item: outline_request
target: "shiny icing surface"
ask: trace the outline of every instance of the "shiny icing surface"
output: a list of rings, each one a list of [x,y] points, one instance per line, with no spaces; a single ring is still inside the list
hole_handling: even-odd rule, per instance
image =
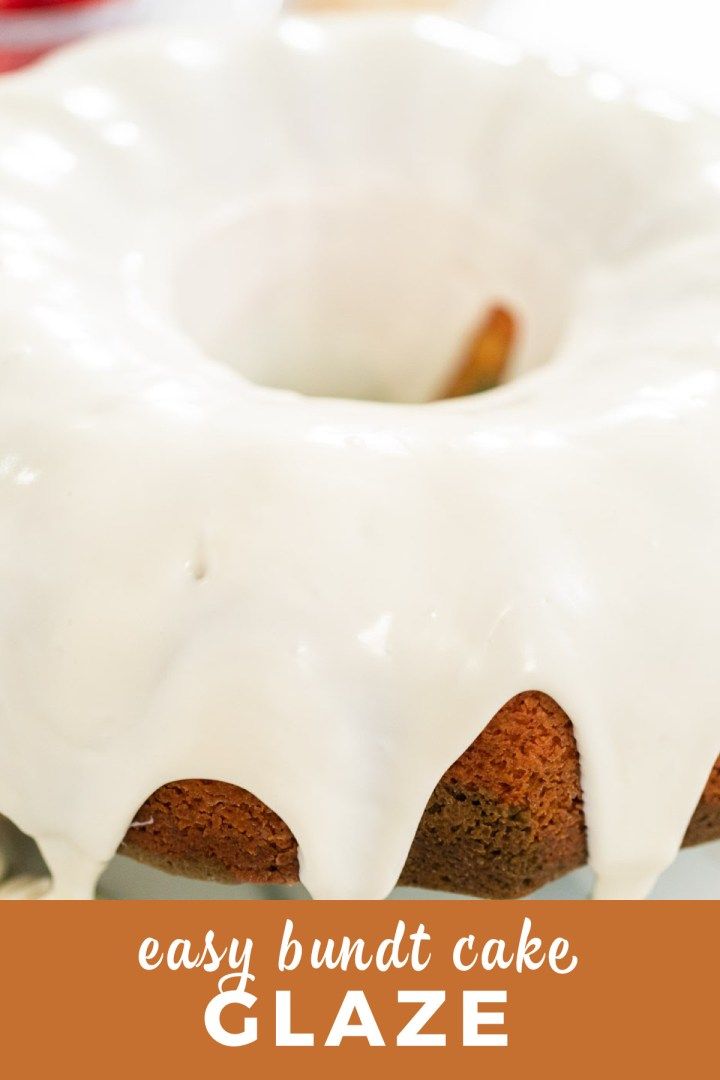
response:
[[[54,878],[50,896],[87,898],[145,796],[173,778],[209,776],[248,788],[283,817],[298,838],[302,880],[317,898],[382,897],[394,886],[431,789],[503,703],[525,688],[547,691],[571,714],[580,751],[590,853],[598,897],[642,898],[675,854],[720,746],[718,638],[720,583],[720,128],[670,102],[658,108],[592,72],[572,75],[516,53],[510,46],[435,16],[288,20],[266,29],[138,31],[82,46],[0,86],[0,810],[37,839]],[[519,314],[523,332],[512,382],[477,398],[428,404],[478,315],[499,298]]]

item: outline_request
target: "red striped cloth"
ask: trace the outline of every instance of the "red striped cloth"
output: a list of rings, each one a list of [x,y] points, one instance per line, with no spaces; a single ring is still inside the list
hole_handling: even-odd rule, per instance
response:
[[[0,0],[0,73],[14,70],[26,65],[44,54],[52,47],[54,34],[60,24],[54,23],[52,29],[48,31],[48,43],[41,46],[36,44],[37,38],[32,39],[33,45],[23,43],[23,34],[18,32],[25,15],[30,23],[42,25],[43,13],[52,11],[53,19],[62,18],[64,8],[69,15],[81,8],[97,7],[107,0]]]
[[[69,7],[86,6],[93,4],[104,2],[104,0],[0,0],[0,11],[5,10],[19,11],[43,8],[60,7]]]

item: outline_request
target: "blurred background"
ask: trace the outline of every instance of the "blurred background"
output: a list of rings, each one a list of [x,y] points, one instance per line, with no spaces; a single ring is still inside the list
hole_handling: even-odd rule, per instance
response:
[[[540,50],[552,53],[562,63],[578,57],[597,66],[645,82],[659,90],[677,92],[707,106],[720,109],[720,65],[718,59],[720,7],[715,0],[479,0],[337,0],[243,0],[66,0],[0,0],[0,46],[7,66],[48,45],[112,25],[155,19],[196,19],[203,21],[251,16],[272,17],[282,8],[291,11],[336,7],[399,8],[442,8]]]
[[[395,4],[376,0],[290,0],[284,6],[280,0],[79,0],[58,4],[50,0],[0,0],[0,71],[18,67],[61,43],[114,26],[156,20],[198,20],[204,23],[225,19],[273,18],[282,7],[293,13],[331,7],[435,8],[523,44],[550,57],[556,67],[569,71],[581,61],[599,69],[608,96],[617,92],[620,78],[641,84],[647,106],[672,113],[674,95],[720,113],[720,5],[714,0],[562,0],[431,0],[396,0]],[[177,899],[306,898],[304,889],[218,886],[171,877],[117,856],[100,881],[101,897]],[[717,899],[720,895],[720,842],[684,852],[663,876],[652,896],[657,899]],[[573,899],[589,895],[592,875],[583,869],[539,891],[536,898]],[[16,833],[13,841],[24,862],[32,848]],[[443,898],[443,894],[401,890],[403,898]]]

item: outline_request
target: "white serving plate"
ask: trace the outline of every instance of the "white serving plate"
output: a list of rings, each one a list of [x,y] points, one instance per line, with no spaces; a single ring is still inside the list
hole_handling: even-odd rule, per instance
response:
[[[308,899],[307,893],[300,887],[227,886],[175,877],[119,856],[111,862],[100,882],[99,895],[107,899],[175,899],[179,900]],[[717,900],[720,896],[720,841],[682,851],[673,865],[663,874],[650,898],[657,900]],[[562,900],[585,899],[590,893],[592,874],[585,868],[574,872],[544,887],[527,899]],[[391,899],[459,899],[451,894],[412,889],[395,889]]]

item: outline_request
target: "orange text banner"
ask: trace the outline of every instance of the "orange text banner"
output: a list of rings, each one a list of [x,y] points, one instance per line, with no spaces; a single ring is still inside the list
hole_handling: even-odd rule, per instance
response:
[[[455,1066],[493,1077],[607,1075],[675,1076],[713,1061],[716,1025],[719,903],[435,902],[333,903],[223,902],[5,903],[0,908],[3,992],[2,1055],[5,1066],[22,1064],[27,1076],[48,1069],[71,1070],[74,1076],[192,1076],[197,1068],[225,1076],[274,1076],[273,1070],[305,1070],[315,1076],[426,1075]]]

